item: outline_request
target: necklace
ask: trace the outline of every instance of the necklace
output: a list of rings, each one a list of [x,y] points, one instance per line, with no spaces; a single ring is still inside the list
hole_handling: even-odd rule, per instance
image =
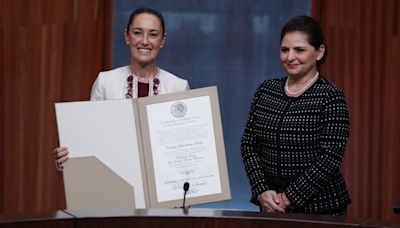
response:
[[[129,76],[128,74],[127,81],[127,91],[125,95],[127,99],[133,98],[137,98],[138,96],[138,87],[139,77],[135,74],[131,72],[130,67],[131,66],[128,66]],[[158,87],[160,83],[159,76],[160,71],[158,67],[157,68],[157,72],[156,74],[152,80],[148,80],[149,87],[148,96],[158,95]]]
[[[311,87],[314,82],[318,79],[319,73],[318,71],[315,76],[309,81],[307,82],[305,86],[296,92],[293,92],[289,90],[288,82],[290,78],[290,76],[289,75],[285,83],[285,91],[287,95],[293,97],[297,97],[303,94],[307,89]]]

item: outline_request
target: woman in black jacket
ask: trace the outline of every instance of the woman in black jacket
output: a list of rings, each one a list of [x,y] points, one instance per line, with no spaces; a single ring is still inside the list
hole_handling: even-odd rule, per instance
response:
[[[281,41],[280,56],[281,62],[288,75],[282,78],[264,81],[258,88],[254,97],[247,123],[242,139],[241,147],[243,160],[252,191],[251,202],[259,205],[262,210],[270,212],[293,212],[338,215],[346,215],[348,205],[351,201],[346,185],[340,170],[345,149],[349,134],[349,125],[348,108],[342,91],[318,73],[318,66],[325,61],[327,54],[327,49],[319,23],[313,18],[306,16],[299,16],[288,21],[281,31]]]

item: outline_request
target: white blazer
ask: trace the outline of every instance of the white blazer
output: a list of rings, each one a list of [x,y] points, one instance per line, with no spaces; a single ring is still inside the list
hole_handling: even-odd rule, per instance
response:
[[[91,100],[107,100],[126,99],[125,95],[127,92],[127,79],[130,74],[128,66],[124,66],[108,71],[100,72],[96,80],[93,85],[91,93]],[[178,92],[189,90],[189,85],[188,81],[180,78],[164,70],[160,69],[159,76],[160,83],[158,87],[159,94],[162,94]]]

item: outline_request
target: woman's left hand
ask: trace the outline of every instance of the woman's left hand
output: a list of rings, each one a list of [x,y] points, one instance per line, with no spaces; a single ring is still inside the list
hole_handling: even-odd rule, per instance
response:
[[[279,212],[285,212],[284,207],[280,207],[283,203],[280,196],[273,190],[268,190],[259,195],[259,201],[263,211],[266,211],[270,213]]]

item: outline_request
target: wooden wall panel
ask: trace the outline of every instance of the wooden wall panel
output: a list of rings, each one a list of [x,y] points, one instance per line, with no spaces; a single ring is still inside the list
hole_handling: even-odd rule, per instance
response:
[[[3,91],[4,85],[4,67],[3,67],[5,62],[3,52],[4,54],[4,49],[3,45],[4,41],[4,28],[3,17],[0,16],[0,129],[4,127],[5,122],[4,115],[4,105],[3,107],[4,99],[4,89]],[[3,149],[4,141],[3,133],[0,133],[0,184],[4,184],[3,171],[4,157],[4,153]],[[4,191],[2,186],[0,186],[0,211],[3,211],[4,207],[3,200],[3,195]],[[3,12],[3,3],[4,2],[0,1],[0,12]]]
[[[400,85],[398,69],[400,62],[400,45],[399,24],[400,7],[399,0],[384,0],[380,1],[370,0],[314,0],[312,10],[314,16],[320,20],[325,32],[329,50],[328,62],[321,69],[323,74],[341,87],[345,92],[350,110],[351,126],[351,134],[345,157],[343,170],[354,202],[350,205],[349,216],[361,218],[390,219],[395,217],[392,207],[400,202],[400,158],[398,150],[400,146],[400,97],[397,92]]]
[[[0,212],[19,212],[48,211],[65,207],[64,193],[61,173],[55,170],[51,153],[52,149],[58,145],[58,140],[53,103],[63,101],[88,100],[90,95],[91,86],[99,71],[111,68],[111,36],[112,0],[36,0],[26,1],[0,0],[0,61],[0,98],[1,102],[0,155]]]

